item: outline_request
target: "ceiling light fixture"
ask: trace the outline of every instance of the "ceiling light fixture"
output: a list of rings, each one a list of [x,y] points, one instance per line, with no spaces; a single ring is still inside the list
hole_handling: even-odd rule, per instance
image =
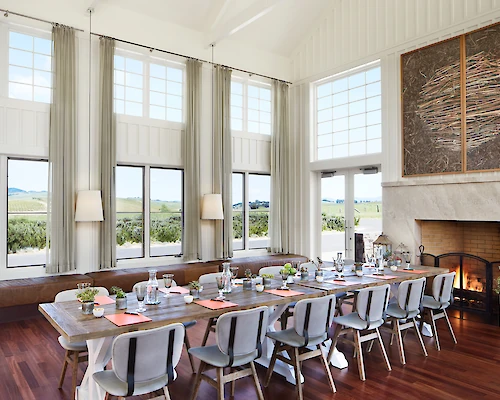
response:
[[[9,17],[9,11],[8,10],[4,13],[4,17]]]

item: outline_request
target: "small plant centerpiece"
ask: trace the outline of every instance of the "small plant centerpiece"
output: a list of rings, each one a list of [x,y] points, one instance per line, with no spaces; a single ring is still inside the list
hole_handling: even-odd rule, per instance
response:
[[[202,287],[199,282],[199,281],[194,280],[196,281],[193,281],[189,282],[190,294],[195,298],[199,298],[199,294],[202,288]]]
[[[252,273],[250,269],[246,269],[244,273],[245,274],[245,278],[243,280],[243,289],[247,290],[251,290],[252,286]]]
[[[126,309],[127,307],[127,298],[126,294],[121,287],[114,286],[112,287],[111,288],[111,292],[116,295],[116,309]]]
[[[91,315],[93,313],[95,296],[99,293],[99,290],[95,288],[89,287],[77,294],[77,298],[81,301],[82,305],[82,313],[87,315]]]
[[[280,271],[280,274],[283,275],[287,275],[287,283],[293,283],[293,277],[297,272],[296,268],[295,268],[290,264],[292,263],[286,263]]]
[[[302,265],[301,267],[300,265],[301,280],[305,280],[308,279],[309,274],[308,270],[306,266]]]
[[[272,281],[271,281],[274,277],[274,275],[272,274],[262,274],[263,282],[265,288],[267,288],[271,287],[271,285]]]

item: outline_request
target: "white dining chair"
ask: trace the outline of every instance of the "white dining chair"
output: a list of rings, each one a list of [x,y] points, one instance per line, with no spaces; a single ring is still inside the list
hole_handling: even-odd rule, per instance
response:
[[[216,284],[216,277],[222,276],[220,275],[223,273],[219,272],[215,272],[217,273],[210,273],[204,274],[199,277],[198,281],[200,285],[209,284]]]
[[[283,266],[271,266],[267,267],[263,267],[259,269],[259,276],[261,276],[265,274],[272,275],[276,276],[279,275],[281,269],[283,269]]]
[[[222,273],[218,272],[216,273],[209,273],[201,275],[198,280],[199,284],[202,286],[206,284],[216,284],[216,277],[220,277]],[[217,318],[213,317],[214,318],[209,318],[202,342],[202,346],[205,346],[209,336],[210,332],[215,332],[215,327]]]
[[[106,393],[106,399],[111,395],[122,398],[150,393],[163,388],[165,398],[171,400],[167,385],[173,382],[177,376],[175,369],[180,359],[185,331],[184,326],[178,322],[158,328],[121,334],[114,339],[112,345],[112,360],[113,366],[111,370],[100,371],[93,374],[93,379]]]

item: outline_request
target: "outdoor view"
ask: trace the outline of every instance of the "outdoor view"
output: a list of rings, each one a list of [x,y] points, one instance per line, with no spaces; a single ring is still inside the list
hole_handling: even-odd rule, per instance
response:
[[[47,161],[33,161],[8,159],[8,216],[7,239],[8,267],[42,265],[46,264],[46,241],[47,207],[48,165]]]
[[[355,233],[363,234],[365,250],[365,256],[373,254],[373,242],[382,231],[382,198],[381,173],[368,175],[358,174],[354,175],[354,220]],[[344,175],[340,175],[321,179],[322,187],[322,259],[330,261],[336,256],[337,252],[342,252],[345,258],[345,179]]]

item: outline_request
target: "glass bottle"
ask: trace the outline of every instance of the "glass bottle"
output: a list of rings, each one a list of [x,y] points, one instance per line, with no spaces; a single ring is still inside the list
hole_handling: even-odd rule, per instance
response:
[[[227,294],[231,293],[232,289],[231,284],[232,273],[230,269],[230,264],[229,262],[225,262],[221,264],[223,268],[222,277],[224,282],[224,286],[223,293]]]
[[[152,305],[155,304],[159,304],[158,287],[158,282],[156,276],[157,269],[151,269],[149,270],[148,271],[149,275],[149,279],[147,283],[146,304]]]

